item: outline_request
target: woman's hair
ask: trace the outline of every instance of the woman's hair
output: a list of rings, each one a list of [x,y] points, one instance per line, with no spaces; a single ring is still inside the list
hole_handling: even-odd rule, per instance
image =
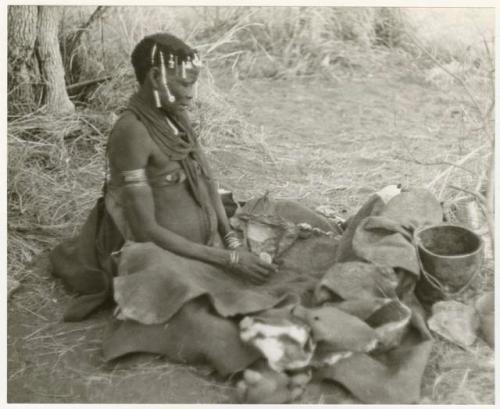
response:
[[[196,52],[196,50],[190,47],[177,37],[167,33],[157,33],[144,38],[137,44],[132,53],[131,60],[135,73],[137,79],[140,84],[143,84],[147,73],[153,65],[159,65],[158,52],[154,53],[152,51],[154,46],[156,45],[158,51],[162,51],[167,58],[171,54],[176,57],[181,61],[185,61],[188,57],[193,58]],[[156,56],[155,61],[152,61],[152,53]]]

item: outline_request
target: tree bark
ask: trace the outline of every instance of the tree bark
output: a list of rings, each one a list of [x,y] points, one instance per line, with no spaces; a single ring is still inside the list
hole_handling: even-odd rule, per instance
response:
[[[17,106],[16,110],[30,111],[37,105],[36,98],[36,86],[39,81],[39,73],[36,58],[34,53],[37,34],[38,6],[8,6],[8,78],[9,100],[9,112],[14,104]]]
[[[63,114],[74,112],[74,105],[70,100],[66,91],[65,76],[58,40],[58,34],[59,24],[62,13],[62,7],[54,6],[38,6],[38,25],[37,48],[37,54],[40,65],[41,74],[45,84],[44,102],[46,106],[46,112],[50,113]]]

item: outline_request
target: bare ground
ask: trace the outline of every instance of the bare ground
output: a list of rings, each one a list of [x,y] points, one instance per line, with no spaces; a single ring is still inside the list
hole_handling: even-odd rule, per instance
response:
[[[454,161],[482,145],[474,126],[465,116],[459,90],[443,93],[425,84],[410,73],[397,75],[382,73],[340,83],[329,81],[283,81],[247,80],[225,90],[232,102],[253,123],[263,128],[256,133],[253,152],[238,143],[238,139],[218,141],[216,136],[208,151],[224,185],[233,190],[240,200],[270,190],[274,196],[296,199],[308,205],[328,204],[347,217],[372,193],[388,184],[401,183],[411,186],[428,184]],[[140,355],[112,364],[103,363],[99,347],[110,317],[110,311],[104,311],[81,323],[65,323],[61,321],[63,309],[70,297],[50,275],[45,253],[27,267],[22,286],[12,297],[8,305],[8,402],[155,403],[232,403],[232,385],[210,374],[210,369],[173,364],[161,357]],[[493,353],[480,339],[467,351],[438,339],[424,379],[422,403],[493,403],[494,383]],[[332,384],[311,387],[300,403],[354,403],[348,394]],[[493,268],[491,260],[485,265],[479,290],[492,287]],[[451,176],[466,182],[468,176],[459,170]],[[432,186],[438,193],[446,194],[439,185],[440,179]]]

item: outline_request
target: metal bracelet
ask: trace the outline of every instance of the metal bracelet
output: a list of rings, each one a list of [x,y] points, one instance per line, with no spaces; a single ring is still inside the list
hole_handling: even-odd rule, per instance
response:
[[[242,242],[237,238],[231,238],[226,241],[226,246],[230,249],[236,249],[242,247]]]
[[[121,171],[120,174],[123,181],[123,185],[148,185],[148,180],[146,170],[147,169],[141,168],[137,169],[125,171]]]
[[[228,248],[233,250],[243,246],[241,245],[243,245],[240,239],[239,239],[234,231],[231,231],[224,236],[224,241],[226,245]]]
[[[233,250],[231,252],[230,250],[229,266],[234,266],[238,264],[239,262],[239,254],[237,251]]]

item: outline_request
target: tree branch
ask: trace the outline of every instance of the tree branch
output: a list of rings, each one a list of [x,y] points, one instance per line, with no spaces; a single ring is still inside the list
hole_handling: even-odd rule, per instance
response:
[[[111,75],[100,78],[83,81],[69,85],[66,88],[68,92],[76,93],[79,89],[92,85],[106,81],[107,81],[113,78]]]
[[[444,166],[455,167],[462,170],[466,172],[474,175],[475,173],[469,169],[456,163],[454,163],[447,161],[423,161],[416,158],[412,155],[410,153],[409,157],[405,157],[402,155],[394,155],[393,158],[401,160],[411,162],[421,165],[426,166]]]
[[[88,20],[75,31],[70,37],[69,42],[70,46],[68,47],[70,52],[75,49],[78,45],[84,32],[86,32],[89,26],[93,24],[97,20],[103,16],[110,7],[111,6],[98,6],[91,15]]]
[[[452,189],[466,193],[474,197],[479,201],[482,206],[486,206],[486,198],[480,193],[471,191],[467,189],[462,188],[454,185],[448,184],[448,187]]]

